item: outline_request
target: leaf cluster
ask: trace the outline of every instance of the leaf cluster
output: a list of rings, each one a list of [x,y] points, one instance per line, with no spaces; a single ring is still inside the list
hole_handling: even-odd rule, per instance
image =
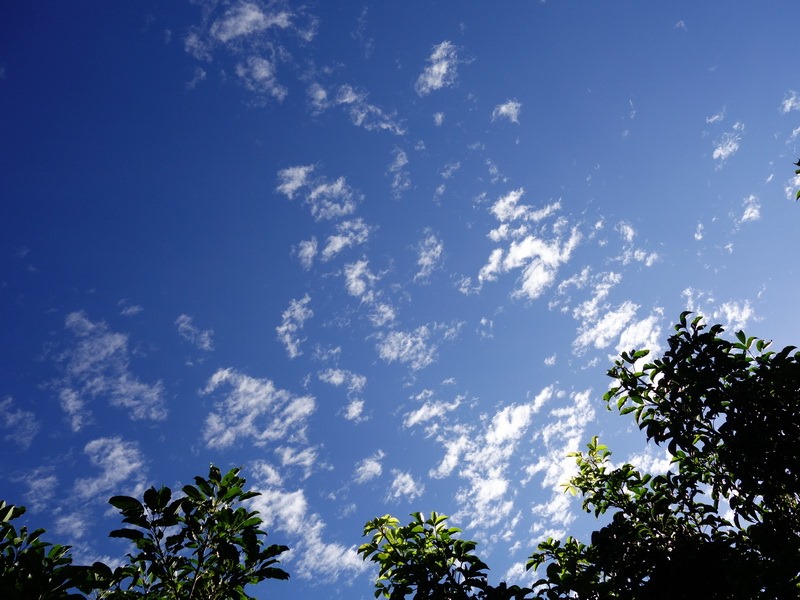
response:
[[[24,525],[18,529],[10,522],[26,513],[25,507],[8,504],[4,501],[0,501],[0,598],[9,599],[72,600],[84,597],[72,591],[77,586],[85,587],[88,580],[87,568],[71,564],[70,547],[46,542],[41,538],[46,530],[40,529],[29,531]]]
[[[547,564],[546,577],[538,582],[549,598],[660,598],[687,597],[686,580],[694,581],[690,596],[709,598],[796,598],[800,593],[800,454],[800,356],[792,346],[775,353],[768,342],[738,332],[734,341],[724,339],[721,325],[706,326],[699,317],[689,321],[689,312],[682,314],[663,356],[643,365],[648,351],[625,352],[608,373],[616,382],[603,397],[609,408],[632,416],[649,441],[666,446],[674,461],[668,473],[652,476],[626,464],[612,469],[609,450],[594,437],[585,453],[577,453],[578,474],[567,484],[567,491],[582,495],[584,509],[597,515],[610,513],[610,523],[592,534],[591,544],[584,545],[569,537],[565,543],[548,539],[529,560],[529,568]]]
[[[360,546],[358,552],[365,559],[378,564],[378,575],[375,585],[375,596],[398,600],[410,597],[416,600],[520,599],[524,598],[524,591],[515,586],[507,587],[503,584],[497,588],[490,586],[487,577],[488,566],[474,554],[477,543],[459,538],[460,528],[446,526],[449,517],[432,512],[427,520],[420,512],[411,514],[412,522],[401,526],[399,520],[389,515],[373,519],[365,525],[364,536],[371,536],[371,541]]]
[[[268,579],[286,579],[290,576],[278,566],[278,557],[289,549],[282,545],[267,545],[258,512],[248,510],[240,504],[259,494],[244,489],[246,481],[239,475],[240,469],[232,469],[225,474],[212,464],[207,478],[196,476],[194,485],[183,486],[180,497],[175,497],[169,487],[150,488],[144,492],[142,500],[128,496],[114,496],[108,502],[121,512],[125,527],[111,531],[110,537],[128,539],[133,546],[126,563],[113,569],[101,561],[89,566],[73,566],[69,547],[44,543],[40,538],[44,531],[40,529],[29,534],[23,526],[18,532],[9,521],[22,515],[25,509],[0,502],[1,541],[0,549],[0,598],[76,600],[87,597],[77,592],[95,593],[97,598],[112,600],[146,599],[151,600],[249,600],[245,587]]]

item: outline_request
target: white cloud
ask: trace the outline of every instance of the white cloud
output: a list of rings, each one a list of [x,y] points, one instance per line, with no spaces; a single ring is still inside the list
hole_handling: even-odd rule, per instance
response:
[[[622,331],[625,327],[634,317],[639,307],[631,301],[625,301],[615,309],[607,311],[604,315],[596,320],[584,323],[579,331],[579,335],[573,342],[573,346],[576,353],[583,354],[591,345],[598,349],[607,347]]]
[[[595,411],[590,402],[591,391],[581,391],[570,394],[571,404],[554,409],[549,412],[552,419],[536,433],[536,437],[541,439],[543,446],[543,453],[525,469],[529,479],[538,474],[542,474],[542,487],[551,489],[551,497],[549,501],[535,504],[533,508],[534,514],[547,520],[545,527],[563,527],[571,522],[574,518],[570,511],[569,499],[560,486],[578,472],[575,461],[569,454],[578,451],[584,440],[586,425],[594,419]],[[534,530],[542,528],[542,523],[536,523]]]
[[[201,330],[194,325],[192,317],[182,313],[175,321],[179,335],[184,339],[190,342],[199,349],[205,351],[209,351],[213,350],[213,342],[212,338],[213,334],[213,329]]]
[[[253,489],[261,494],[250,501],[250,508],[258,512],[264,521],[264,527],[293,536],[292,556],[296,558],[297,575],[301,578],[317,582],[333,582],[343,578],[349,579],[368,570],[368,564],[361,559],[355,546],[344,546],[338,543],[325,541],[323,535],[325,524],[320,515],[311,512],[303,490],[289,491],[266,482],[257,482]]]
[[[321,254],[321,260],[327,261],[346,248],[366,243],[372,230],[372,228],[365,224],[362,218],[358,218],[338,223],[336,227],[337,233],[328,237],[326,244]]]
[[[796,110],[800,110],[800,97],[796,91],[791,90],[786,93],[780,107],[781,112],[785,114],[791,111]]]
[[[737,224],[740,224],[759,220],[761,217],[760,205],[758,197],[752,194],[743,200],[743,207],[744,207],[742,215],[736,220]]]
[[[35,511],[44,510],[52,511],[52,500],[58,486],[58,478],[55,473],[55,468],[51,466],[44,466],[31,469],[28,473],[21,481],[26,485],[27,489],[25,496],[26,505],[31,509]]]
[[[354,263],[347,264],[344,269],[345,283],[347,291],[351,296],[359,297],[363,300],[368,301],[372,299],[373,294],[371,290],[378,278],[378,277],[369,271],[367,260],[361,260]]]
[[[749,300],[742,301],[732,301],[724,302],[715,309],[712,314],[713,319],[720,321],[723,326],[726,330],[737,331],[746,329],[748,322],[755,317],[755,312]]]
[[[292,201],[301,190],[305,190],[304,201],[309,207],[312,215],[316,221],[338,219],[353,213],[360,198],[348,185],[344,177],[340,177],[332,182],[323,177],[312,177],[315,168],[314,164],[286,168],[278,172],[279,183],[276,190],[284,194]]]
[[[305,165],[286,168],[279,171],[278,175],[280,182],[276,189],[280,192],[286,195],[289,199],[293,199],[299,189],[310,184],[310,177],[315,169],[315,165]]]
[[[219,41],[226,43],[238,37],[245,36],[260,32],[272,27],[287,28],[290,24],[290,13],[284,11],[268,14],[262,11],[256,3],[246,2],[240,2],[228,10],[221,19],[215,20],[210,29],[210,34]]]
[[[231,369],[220,369],[214,373],[203,390],[203,394],[210,394],[223,387],[228,388],[227,394],[215,403],[214,410],[207,416],[203,432],[203,438],[209,448],[229,448],[237,439],[250,438],[256,446],[265,446],[281,440],[303,441],[308,420],[317,407],[312,396],[296,396],[285,390],[278,389],[271,380],[254,378]]]
[[[497,105],[492,112],[492,121],[496,121],[497,119],[504,118],[514,123],[519,123],[519,115],[521,111],[522,104],[515,99],[511,99],[504,103]]]
[[[407,501],[412,501],[417,498],[421,497],[424,492],[424,485],[419,481],[414,479],[410,473],[396,469],[392,469],[393,480],[389,491],[387,495],[387,500],[399,500],[403,498]]]
[[[347,370],[341,369],[328,368],[318,374],[319,379],[324,382],[337,387],[343,385],[347,387],[349,393],[359,393],[366,387],[367,379],[366,377]]]
[[[354,125],[370,131],[375,130],[383,130],[399,136],[405,135],[405,131],[396,115],[387,113],[382,109],[366,101],[369,95],[365,92],[357,89],[346,83],[339,87],[331,103],[340,106],[349,112],[351,121]],[[319,96],[319,92],[315,93]]]
[[[100,469],[100,473],[97,477],[81,478],[75,481],[74,492],[77,496],[83,499],[97,498],[114,492],[119,493],[124,489],[139,488],[143,487],[145,474],[145,462],[137,442],[124,441],[120,436],[95,439],[87,443],[84,448],[84,452],[88,457],[91,464]]]
[[[738,151],[741,141],[741,133],[744,129],[743,123],[738,122],[734,124],[732,131],[724,133],[716,142],[716,147],[713,152],[712,156],[714,160],[718,161],[718,166],[721,166],[724,162]]]
[[[434,124],[438,127],[442,125],[444,121],[446,115],[442,112],[436,112],[433,116],[434,120]]]
[[[40,429],[40,425],[33,412],[14,407],[14,402],[11,397],[7,397],[0,401],[0,427],[8,432],[3,435],[3,439],[18,445],[21,449],[25,450],[29,448],[34,438]]]
[[[508,475],[511,460],[532,423],[534,414],[553,397],[553,387],[546,387],[530,401],[523,404],[512,404],[501,408],[490,418],[482,418],[481,430],[475,425],[458,425],[445,427],[436,439],[445,447],[445,454],[437,467],[429,472],[430,477],[439,478],[450,476],[454,471],[467,482],[457,491],[456,498],[459,508],[452,518],[464,521],[471,530],[477,527],[493,527],[510,516],[514,506],[515,489]]]
[[[276,78],[276,71],[275,64],[271,61],[265,58],[258,56],[250,56],[243,62],[238,63],[235,68],[235,73],[243,82],[246,88],[260,96],[270,96],[281,102],[287,96],[288,92],[287,88],[279,83]]]
[[[393,159],[388,170],[392,177],[392,185],[391,183],[392,194],[394,198],[400,198],[403,192],[407,191],[411,186],[411,182],[409,174],[406,167],[409,161],[406,152],[399,148],[395,147],[393,151]]]
[[[73,334],[73,344],[56,359],[64,366],[65,378],[56,383],[62,408],[67,413],[73,432],[82,429],[91,419],[91,411],[88,407],[89,401],[99,397],[106,397],[110,404],[126,410],[130,418],[136,420],[163,420],[167,415],[163,394],[163,386],[160,381],[152,385],[142,383],[131,373],[127,335],[111,332],[103,321],[93,322],[82,312],[74,312],[67,315],[64,327]]]
[[[116,304],[121,307],[120,315],[125,316],[134,316],[140,313],[144,310],[142,306],[138,305],[131,305],[127,299],[122,299]]]
[[[419,242],[417,246],[418,258],[417,262],[418,270],[414,277],[414,281],[427,282],[434,270],[440,267],[443,259],[444,246],[442,241],[429,229],[425,230],[425,238]]]
[[[418,78],[415,85],[415,89],[420,96],[424,96],[432,92],[454,84],[457,76],[457,66],[459,62],[456,48],[450,41],[444,41],[434,47],[431,55],[427,60],[428,64]]]
[[[360,422],[367,419],[363,415],[365,402],[360,399],[352,399],[345,408],[344,415],[345,419],[356,422]]]
[[[446,340],[454,340],[464,322],[460,322],[450,325],[435,323],[420,326],[414,330],[408,331],[394,330],[375,334],[379,341],[376,347],[380,357],[388,363],[397,362],[408,364],[413,371],[422,369],[430,365],[436,360],[438,347],[437,343],[431,341],[433,336]]]
[[[448,413],[458,408],[464,399],[464,396],[458,396],[451,402],[426,400],[422,406],[405,414],[403,425],[407,428],[413,427],[420,424],[426,424],[433,420],[439,420]],[[435,426],[432,431],[436,429]]]
[[[309,295],[306,293],[302,299],[295,299],[291,300],[289,306],[282,314],[282,323],[275,329],[278,335],[278,339],[283,343],[287,351],[289,358],[295,358],[303,353],[299,346],[303,340],[298,335],[303,328],[304,324],[307,319],[313,317],[314,313],[308,306],[311,300]]]
[[[706,124],[715,124],[720,122],[725,118],[726,109],[723,105],[723,108],[717,113],[709,117],[706,117]]]
[[[621,333],[619,337],[619,341],[615,349],[617,354],[614,358],[623,352],[633,350],[647,349],[650,350],[650,354],[646,360],[652,359],[652,357],[660,352],[661,346],[660,342],[661,336],[661,323],[663,320],[663,309],[659,307],[654,308],[649,316],[639,321],[634,322],[627,326]]]
[[[364,459],[357,464],[353,477],[355,483],[360,484],[373,479],[381,475],[382,471],[381,461],[385,455],[382,450],[379,450],[371,456]]]
[[[299,242],[295,250],[297,256],[304,270],[309,270],[313,264],[314,259],[317,253],[317,241],[315,237],[312,237],[312,239]]]

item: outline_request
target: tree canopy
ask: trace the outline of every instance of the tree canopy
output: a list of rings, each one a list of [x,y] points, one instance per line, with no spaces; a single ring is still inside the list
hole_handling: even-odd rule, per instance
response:
[[[625,352],[608,373],[615,382],[603,398],[608,408],[633,417],[649,441],[666,446],[673,458],[670,471],[660,474],[645,473],[629,464],[613,466],[609,449],[594,438],[585,453],[575,454],[579,473],[566,484],[566,491],[583,496],[583,510],[610,518],[608,523],[591,534],[589,544],[574,538],[543,541],[526,565],[540,576],[530,590],[489,587],[484,572],[488,567],[473,554],[474,542],[461,542],[469,551],[467,564],[477,565],[477,576],[462,577],[459,592],[428,593],[419,570],[452,587],[454,578],[442,576],[444,563],[454,573],[461,563],[455,553],[433,552],[442,536],[432,527],[424,528],[417,514],[409,525],[401,528],[388,516],[367,524],[366,533],[379,532],[361,551],[382,566],[375,594],[390,598],[578,598],[582,599],[631,598],[798,598],[800,591],[800,355],[792,346],[773,352],[769,342],[737,332],[735,340],[725,339],[721,325],[706,326],[700,317],[689,320],[690,312],[682,314],[663,356],[648,362],[648,350]],[[392,535],[384,535],[379,526],[394,526]]]
[[[277,566],[279,556],[289,549],[282,545],[265,545],[266,533],[260,527],[262,521],[256,512],[247,510],[241,503],[259,494],[245,490],[245,480],[237,467],[224,474],[212,464],[207,478],[196,476],[194,485],[183,486],[181,495],[175,499],[169,487],[150,488],[144,492],[142,500],[127,496],[114,496],[108,502],[119,510],[127,527],[111,531],[110,536],[130,540],[135,549],[126,556],[127,562],[114,569],[99,561],[89,566],[73,566],[69,547],[49,544],[40,540],[44,530],[39,529],[29,534],[23,526],[18,532],[10,521],[24,514],[24,508],[0,504],[2,541],[0,545],[0,597],[11,599],[59,600],[85,598],[84,594],[95,592],[98,599],[121,600],[139,598],[157,600],[244,600],[250,598],[245,590],[246,586],[268,579],[287,579],[290,575]]]

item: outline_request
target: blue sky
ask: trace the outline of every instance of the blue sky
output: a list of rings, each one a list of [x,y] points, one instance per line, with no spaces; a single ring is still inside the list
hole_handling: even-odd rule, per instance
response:
[[[3,316],[0,393],[0,480],[5,500],[30,507],[30,523],[47,528],[51,539],[72,544],[80,560],[116,560],[126,546],[105,536],[119,522],[105,503],[110,495],[140,493],[151,484],[182,485],[214,464],[243,467],[273,540],[293,548],[284,565],[293,578],[259,590],[270,597],[372,598],[371,571],[355,554],[364,522],[377,515],[436,510],[447,514],[480,544],[494,577],[525,583],[524,560],[546,535],[585,534],[593,524],[559,488],[574,464],[566,455],[598,433],[619,459],[663,469],[665,452],[647,447],[631,423],[603,409],[607,367],[623,349],[662,346],[680,312],[688,308],[781,345],[800,341],[796,312],[799,208],[792,202],[800,123],[800,88],[796,60],[798,3],[648,2],[514,1],[497,8],[486,3],[145,2],[11,3],[0,8],[0,300]]]

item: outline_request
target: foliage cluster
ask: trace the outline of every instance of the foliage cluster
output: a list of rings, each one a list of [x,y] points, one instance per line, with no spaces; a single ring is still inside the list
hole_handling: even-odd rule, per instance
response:
[[[260,516],[239,504],[258,494],[244,489],[245,479],[239,476],[239,469],[233,469],[224,474],[212,464],[207,478],[195,476],[195,485],[184,486],[180,497],[174,498],[170,487],[150,488],[143,493],[143,502],[128,496],[114,496],[108,502],[119,510],[127,527],[111,531],[110,537],[130,539],[135,550],[127,554],[127,563],[113,569],[100,561],[88,566],[74,566],[68,547],[41,542],[42,529],[29,533],[23,526],[18,533],[9,521],[23,514],[25,508],[2,504],[0,511],[2,541],[0,552],[0,598],[49,600],[86,598],[83,594],[94,593],[96,597],[111,600],[145,599],[150,600],[244,600],[250,598],[245,591],[245,586],[269,579],[288,579],[288,573],[277,567],[278,557],[289,548],[281,545],[265,545]]]

